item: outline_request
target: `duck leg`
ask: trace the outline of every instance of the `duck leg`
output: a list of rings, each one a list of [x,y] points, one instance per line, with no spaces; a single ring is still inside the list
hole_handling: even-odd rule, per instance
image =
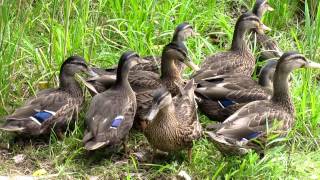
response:
[[[151,162],[153,162],[157,153],[157,149],[154,148],[152,152]]]
[[[130,152],[130,151],[127,145],[129,137],[128,139],[128,136],[126,136],[123,141],[123,148],[126,156],[129,156]]]
[[[188,162],[191,163],[192,159],[192,148],[189,148],[188,151],[187,155],[188,153]]]

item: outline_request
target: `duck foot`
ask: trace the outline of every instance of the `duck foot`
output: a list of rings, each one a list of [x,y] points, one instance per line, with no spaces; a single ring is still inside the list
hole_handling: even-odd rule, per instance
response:
[[[188,163],[191,163],[192,161],[192,148],[189,148],[188,151]]]

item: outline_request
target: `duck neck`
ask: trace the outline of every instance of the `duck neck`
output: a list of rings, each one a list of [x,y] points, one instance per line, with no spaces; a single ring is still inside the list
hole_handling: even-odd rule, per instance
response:
[[[131,87],[128,80],[129,72],[130,69],[127,64],[124,64],[122,67],[117,69],[117,76],[116,80],[115,87],[126,87],[130,89],[131,89]]]
[[[159,123],[163,124],[163,122],[169,120],[170,122],[170,120],[175,118],[175,108],[172,102],[171,104],[165,107],[164,107],[160,110],[159,110],[156,120],[157,122],[155,123]]]
[[[83,93],[81,87],[77,81],[75,79],[74,75],[72,75],[68,74],[63,71],[62,71],[59,76],[60,84],[60,89],[67,92],[72,96],[77,97],[83,96]]]
[[[247,30],[241,25],[242,24],[238,22],[236,25],[233,37],[232,43],[231,50],[238,51],[242,51],[240,52],[247,50],[247,45],[244,38]]]
[[[293,105],[289,92],[288,78],[290,73],[284,73],[279,71],[279,68],[277,68],[277,69],[274,76],[274,83],[273,81],[274,87],[272,101],[282,106],[290,112],[293,113],[294,111]]]
[[[178,32],[174,34],[172,40],[172,42],[182,42],[186,39],[179,33],[181,32]]]
[[[261,18],[262,17],[264,13],[262,9],[260,7],[259,8],[257,4],[253,9],[252,11],[253,15],[254,13],[260,20]]]
[[[170,57],[165,54],[162,56],[161,63],[161,79],[170,79],[174,80],[182,78],[180,76],[180,75],[179,71],[175,64],[175,59],[174,59]]]

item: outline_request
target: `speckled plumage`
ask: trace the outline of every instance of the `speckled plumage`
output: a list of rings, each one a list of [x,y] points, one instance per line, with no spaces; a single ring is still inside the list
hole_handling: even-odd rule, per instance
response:
[[[235,27],[234,35],[231,49],[228,51],[220,53],[207,57],[203,62],[200,70],[196,72],[193,76],[196,82],[198,82],[205,78],[213,77],[214,76],[229,73],[240,73],[244,75],[251,76],[254,71],[255,65],[255,59],[252,53],[248,47],[245,41],[245,37],[246,33],[253,29],[259,29],[259,32],[262,32],[261,28],[263,25],[257,16],[249,12],[247,12],[240,16]]]
[[[147,63],[143,60],[136,54],[132,52],[127,52],[122,55],[120,59],[117,71],[117,79],[115,84],[108,90],[93,97],[88,111],[86,115],[86,124],[87,126],[83,140],[86,150],[95,150],[107,146],[116,146],[122,143],[126,143],[126,139],[132,126],[137,107],[135,94],[130,85],[128,81],[128,77],[129,71],[131,67],[138,63]],[[118,122],[114,123],[115,119],[118,119]],[[112,125],[116,123],[116,127]]]
[[[148,125],[144,132],[149,142],[154,149],[158,149],[162,151],[169,152],[179,151],[183,149],[188,149],[192,148],[193,141],[199,139],[201,135],[202,130],[200,122],[198,121],[197,112],[197,106],[195,101],[194,92],[193,93],[195,86],[192,79],[182,91],[182,93],[177,96],[173,98],[171,102],[161,109],[159,111],[155,117]],[[153,106],[155,106],[157,102],[156,103],[154,99]],[[166,95],[171,99],[171,94]]]
[[[274,77],[274,91],[273,96],[270,100],[254,101],[244,106],[232,115],[216,128],[216,130],[212,132],[207,132],[210,138],[223,154],[245,154],[251,149],[260,152],[262,152],[267,139],[267,134],[274,134],[280,136],[285,136],[291,128],[295,119],[295,115],[294,106],[290,97],[288,81],[290,72],[298,68],[320,68],[320,64],[312,63],[303,56],[295,52],[285,53],[280,59],[278,63]],[[255,143],[257,139],[261,143]]]
[[[259,79],[259,83],[248,76],[241,74],[232,74],[220,75],[200,81],[196,90],[196,94],[201,98],[200,102],[198,103],[201,110],[205,111],[207,116],[214,121],[218,121],[222,122],[236,111],[246,104],[253,101],[260,100],[270,99],[272,95],[273,82],[273,76],[278,61],[270,61],[262,68]],[[222,100],[228,100],[234,102],[233,104],[223,107],[218,101]]]
[[[50,89],[41,91],[34,97],[30,99],[21,107],[15,110],[13,114],[6,117],[6,123],[0,128],[4,130],[36,136],[42,134],[46,134],[50,133],[52,127],[60,135],[66,129],[69,124],[72,125],[84,100],[82,90],[79,84],[75,79],[74,75],[81,71],[88,72],[89,70],[83,58],[75,56],[71,56],[65,61],[61,67],[60,74],[60,87],[55,89]],[[48,117],[41,123],[37,121],[37,113],[41,112],[44,111],[48,111],[54,113],[52,116]]]

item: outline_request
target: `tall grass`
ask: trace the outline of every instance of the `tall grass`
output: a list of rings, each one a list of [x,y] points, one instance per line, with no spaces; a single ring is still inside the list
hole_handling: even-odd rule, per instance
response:
[[[205,56],[227,49],[230,45],[236,17],[246,8],[250,8],[254,0],[231,1],[201,0],[177,0],[169,1],[147,0],[121,0],[117,1],[107,0],[38,0],[1,0],[0,6],[0,116],[11,113],[15,107],[21,105],[24,100],[38,92],[38,81],[48,81],[51,87],[58,86],[58,71],[60,65],[66,57],[75,54],[83,56],[91,63],[103,67],[107,67],[117,62],[120,54],[124,51],[131,49],[142,55],[160,55],[162,47],[169,41],[176,25],[182,22],[190,22],[202,36],[188,40],[187,44],[190,56],[197,63],[201,63]],[[292,93],[296,108],[297,121],[288,142],[282,146],[270,149],[262,159],[253,153],[243,157],[223,157],[205,138],[195,143],[192,162],[189,164],[183,161],[185,153],[176,155],[170,160],[165,160],[156,165],[145,162],[139,162],[133,155],[125,162],[120,151],[111,156],[106,156],[104,152],[91,156],[86,154],[82,147],[81,141],[83,129],[83,111],[75,130],[66,138],[62,141],[57,141],[53,134],[49,144],[22,146],[13,144],[12,137],[0,132],[0,142],[12,142],[12,154],[5,158],[0,157],[0,174],[31,174],[40,169],[45,169],[46,173],[61,177],[86,178],[90,175],[102,176],[112,178],[137,178],[139,175],[148,178],[172,177],[181,170],[185,170],[197,179],[298,179],[320,178],[319,172],[320,160],[318,144],[319,133],[318,129],[320,118],[319,84],[313,78],[319,71],[299,71],[294,73],[292,84]],[[279,43],[281,48],[285,50],[296,50],[305,54],[309,58],[317,61],[319,57],[320,13],[319,7],[315,16],[311,17],[309,12],[316,8],[307,3],[301,8],[298,1],[284,0],[269,0],[276,10],[270,13],[264,18],[264,22],[274,30],[270,33]],[[132,133],[129,147],[136,151],[145,146],[146,141],[142,134]],[[24,165],[16,166],[10,158],[19,153],[27,154],[27,159]],[[204,117],[200,117],[203,122],[209,121]],[[212,37],[216,37],[218,41],[213,43]],[[302,11],[306,16],[301,18]]]

